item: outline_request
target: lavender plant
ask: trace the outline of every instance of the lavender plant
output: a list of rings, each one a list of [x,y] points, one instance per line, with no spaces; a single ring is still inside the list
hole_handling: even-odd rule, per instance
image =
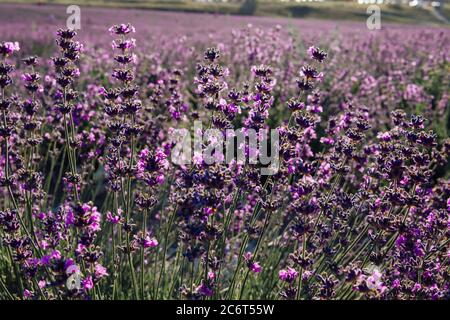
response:
[[[0,200],[0,298],[5,299],[291,299],[449,299],[449,233],[450,187],[447,174],[450,141],[440,118],[448,119],[448,77],[449,57],[440,53],[422,60],[395,43],[386,51],[391,59],[372,70],[372,55],[359,55],[364,50],[377,51],[379,42],[360,42],[355,54],[345,42],[340,48],[307,46],[290,35],[286,41],[281,25],[273,29],[247,28],[234,32],[231,43],[212,46],[197,45],[185,51],[185,40],[170,42],[149,52],[131,37],[137,31],[130,23],[111,26],[112,50],[81,45],[74,30],[57,31],[56,49],[52,58],[22,57],[18,42],[0,42],[0,141],[1,145]],[[212,152],[209,158],[193,151],[191,163],[173,162],[175,143],[172,138],[176,128],[190,128],[198,120],[204,126],[189,134],[204,136],[212,128],[226,137],[230,129],[249,139],[253,131],[274,129],[278,134],[279,169],[271,175],[262,174],[265,164],[247,162],[258,150],[239,139],[231,154],[243,153],[244,159],[227,161],[221,152]],[[200,140],[200,148],[225,146],[224,140]],[[399,72],[397,63],[416,62],[405,74]],[[392,57],[406,51],[404,62]],[[22,82],[12,81],[21,73]]]

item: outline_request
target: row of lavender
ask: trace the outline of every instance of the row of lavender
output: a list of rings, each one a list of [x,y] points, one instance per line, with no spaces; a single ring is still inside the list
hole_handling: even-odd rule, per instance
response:
[[[242,298],[291,299],[444,299],[449,297],[448,249],[450,184],[445,179],[450,143],[447,139],[449,62],[447,55],[450,40],[445,32],[386,33],[383,38],[364,34],[340,35],[328,43],[326,52],[297,39],[297,35],[278,26],[272,29],[248,28],[234,32],[230,39],[200,53],[205,43],[189,43],[183,38],[137,50],[131,24],[111,27],[114,57],[108,48],[83,47],[72,30],[58,30],[57,50],[51,59],[28,57],[16,42],[0,43],[1,173],[1,223],[0,294],[3,299],[238,299]],[[173,144],[170,139],[173,128],[190,127],[194,119],[219,130],[277,128],[280,136],[281,169],[273,176],[261,176],[260,166],[233,162],[207,165],[201,158],[189,166],[177,166],[170,161]]]

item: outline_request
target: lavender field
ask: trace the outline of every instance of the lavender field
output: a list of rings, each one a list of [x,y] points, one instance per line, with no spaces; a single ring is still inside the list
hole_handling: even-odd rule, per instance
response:
[[[169,299],[207,300],[226,299],[310,300],[315,299],[448,300],[450,296],[450,201],[449,130],[450,32],[448,27],[384,24],[381,30],[368,31],[365,20],[350,22],[179,13],[81,7],[81,30],[66,30],[66,6],[0,5],[0,296],[2,300]],[[260,161],[264,142],[251,143],[254,131],[259,137],[270,131],[270,163]],[[199,148],[179,153],[182,139],[200,139]],[[245,139],[229,138],[231,132]],[[222,135],[211,137],[208,132]]]

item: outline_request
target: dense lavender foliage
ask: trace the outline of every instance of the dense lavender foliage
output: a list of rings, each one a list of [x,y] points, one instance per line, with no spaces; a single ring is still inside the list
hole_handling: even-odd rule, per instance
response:
[[[374,34],[345,27],[341,32],[324,34],[313,22],[308,31],[284,25],[247,26],[202,37],[168,37],[145,33],[145,26],[122,24],[103,29],[97,40],[85,33],[59,29],[53,42],[38,56],[29,56],[37,50],[30,42],[45,44],[42,32],[27,39],[11,30],[0,44],[0,170],[0,297],[4,299],[449,299],[449,273],[450,191],[448,163],[450,40],[448,30],[395,27]],[[205,129],[276,129],[279,134],[280,169],[275,175],[261,175],[261,166],[237,162],[208,164],[198,155],[190,165],[177,165],[171,161],[174,144],[171,138],[175,129],[190,128],[196,119],[203,122]]]

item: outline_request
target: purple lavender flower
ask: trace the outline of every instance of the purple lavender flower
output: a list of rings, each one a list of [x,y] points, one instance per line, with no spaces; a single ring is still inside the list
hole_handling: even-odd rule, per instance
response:
[[[327,56],[327,53],[317,47],[313,46],[312,46],[308,48],[308,53],[310,56],[310,58],[318,61],[321,63],[324,61]]]
[[[298,272],[293,268],[289,267],[287,269],[283,269],[279,271],[279,279],[286,282],[290,283],[294,281],[298,276]]]
[[[1,42],[0,45],[0,55],[4,56],[2,57],[7,57],[16,52],[20,50],[20,46],[18,42]]]
[[[128,23],[129,24],[125,24],[115,25],[109,28],[109,30],[112,35],[116,34],[117,35],[125,35],[129,33],[135,33],[136,31],[135,27]]]

